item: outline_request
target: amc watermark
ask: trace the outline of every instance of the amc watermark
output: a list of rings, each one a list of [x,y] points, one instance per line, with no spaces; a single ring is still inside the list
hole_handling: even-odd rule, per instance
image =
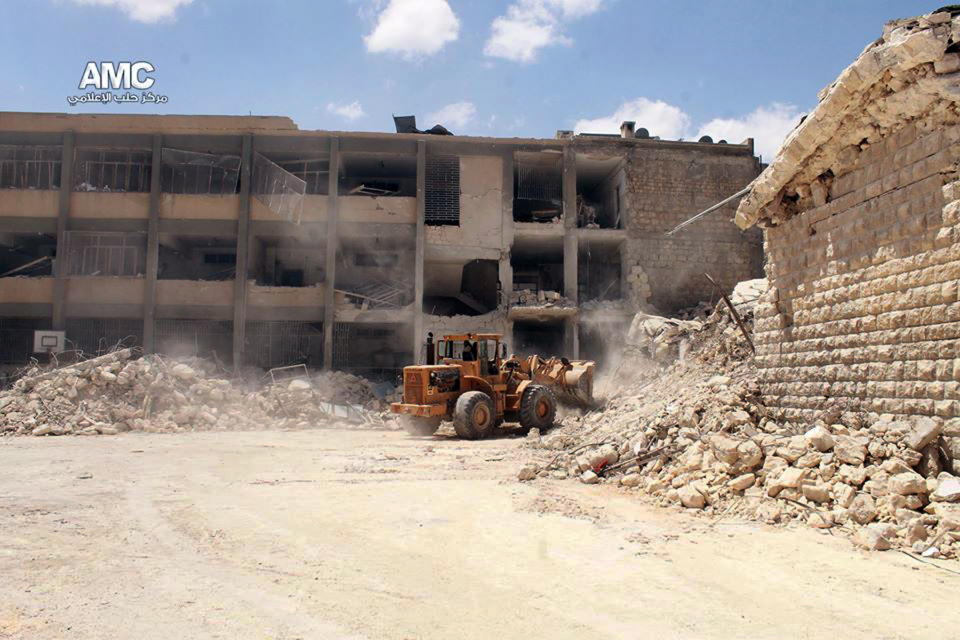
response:
[[[86,63],[78,88],[82,91],[93,88],[99,91],[91,91],[78,95],[66,96],[70,106],[91,103],[116,103],[163,104],[168,101],[168,96],[157,94],[149,90],[155,84],[155,79],[151,76],[155,71],[154,65],[147,61],[95,62],[91,61]]]

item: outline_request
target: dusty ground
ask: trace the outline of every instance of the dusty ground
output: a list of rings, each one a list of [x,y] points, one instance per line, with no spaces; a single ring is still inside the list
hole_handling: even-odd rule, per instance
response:
[[[443,438],[417,439],[400,432],[309,431],[2,439],[0,448],[0,638],[334,638],[747,637],[944,638],[954,633],[960,620],[956,596],[960,578],[895,553],[868,554],[854,550],[846,540],[806,529],[784,530],[728,521],[716,523],[647,507],[615,488],[546,480],[522,484],[514,480],[523,446],[521,438],[468,443]]]

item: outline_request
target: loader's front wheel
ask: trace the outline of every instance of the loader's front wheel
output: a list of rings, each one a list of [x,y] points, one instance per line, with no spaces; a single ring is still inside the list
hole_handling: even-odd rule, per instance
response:
[[[465,439],[481,439],[489,435],[495,429],[496,417],[493,401],[486,393],[479,391],[470,391],[461,395],[456,402],[453,417],[454,428],[458,436]]]
[[[406,414],[401,414],[400,418],[400,422],[402,426],[410,435],[423,437],[433,435],[439,427],[442,419],[438,416],[428,417],[414,416]]]
[[[556,413],[557,401],[553,392],[547,386],[532,384],[525,388],[521,398],[520,409],[520,425],[526,429],[533,428],[546,429],[553,425]]]

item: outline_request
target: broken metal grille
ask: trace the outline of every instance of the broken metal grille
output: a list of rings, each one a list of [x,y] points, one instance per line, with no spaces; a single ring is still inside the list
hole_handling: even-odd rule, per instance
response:
[[[305,364],[309,366],[320,366],[323,361],[323,336],[322,323],[316,323],[293,321],[260,321],[246,323],[245,361],[254,366],[265,368],[271,368],[295,364]]]
[[[232,362],[233,335],[232,322],[188,319],[157,319],[155,331],[156,349],[158,353],[176,356],[195,356],[218,359],[227,364]]]
[[[52,190],[60,189],[62,148],[58,146],[34,146],[0,145],[0,188]]]
[[[334,324],[333,337],[333,353],[332,364],[335,369],[343,369],[355,364],[351,361],[350,354],[350,348],[353,337],[353,326],[349,323],[338,322]]]
[[[240,156],[230,155],[217,155],[166,148],[162,149],[161,188],[163,193],[190,194],[231,195],[236,193],[241,162]]]
[[[9,364],[25,364],[33,355],[34,330],[50,329],[50,319],[14,318],[0,318],[0,363]],[[0,383],[0,388],[4,387]]]
[[[518,173],[516,198],[520,199],[541,201],[562,202],[562,186],[559,168],[526,166],[521,164],[518,168]]]
[[[66,245],[67,275],[74,276],[142,276],[145,271],[146,234],[138,232],[95,232],[71,231],[66,234]]]
[[[150,192],[151,152],[146,150],[82,149],[76,153],[74,191],[126,192]]]
[[[257,153],[254,160],[253,175],[253,194],[258,199],[274,213],[290,221],[299,223],[302,212],[304,195],[306,190],[306,182],[261,154]]]
[[[431,225],[460,225],[460,168],[459,157],[450,155],[429,156],[426,160],[425,175],[425,223]]]
[[[228,321],[161,319],[157,321],[155,329],[157,352],[178,356],[190,355],[204,357],[214,357],[224,361],[232,361],[232,344],[233,338],[232,323]]]
[[[98,356],[117,349],[138,346],[142,344],[142,334],[143,324],[141,320],[133,319],[103,318],[68,318],[66,324],[66,350],[78,350],[85,356]]]
[[[281,168],[296,177],[305,181],[305,193],[315,195],[327,195],[329,188],[329,158],[319,159],[301,159],[290,161],[282,161],[278,163]]]

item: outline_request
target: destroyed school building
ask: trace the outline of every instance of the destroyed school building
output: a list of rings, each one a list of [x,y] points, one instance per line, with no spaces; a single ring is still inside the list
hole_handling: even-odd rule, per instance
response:
[[[659,140],[625,122],[620,135],[577,135],[563,130],[553,139],[483,138],[421,132],[406,124],[408,133],[302,131],[284,117],[89,115],[0,113],[0,362],[10,368],[33,356],[35,330],[65,330],[66,346],[92,356],[121,344],[159,353],[214,357],[227,366],[269,367],[300,363],[389,379],[404,365],[423,360],[426,332],[479,331],[504,333],[511,351],[600,358],[605,337],[624,330],[634,310],[648,306],[667,313],[716,296],[702,273],[706,271],[726,289],[762,271],[760,232],[730,225],[734,206],[668,238],[665,231],[746,186],[761,170],[751,142]]]
[[[740,227],[765,226],[766,271],[772,287],[756,311],[755,342],[765,402],[796,418],[814,418],[834,405],[849,411],[960,417],[960,165],[960,7],[951,7],[929,15],[887,23],[882,37],[870,45],[820,96],[818,107],[793,131],[739,206],[736,219]]]

